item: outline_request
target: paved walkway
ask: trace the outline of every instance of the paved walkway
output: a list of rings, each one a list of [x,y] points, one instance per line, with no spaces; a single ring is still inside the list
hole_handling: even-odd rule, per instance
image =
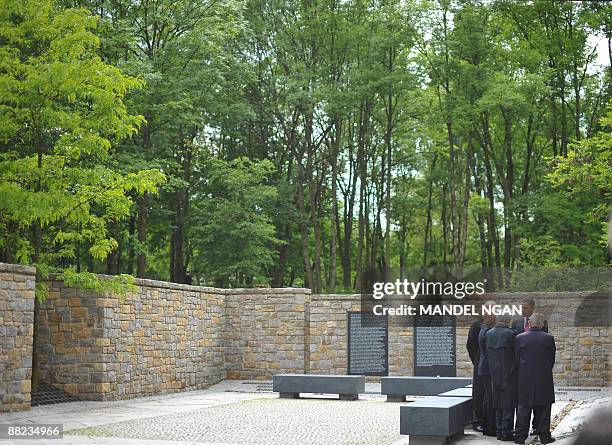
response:
[[[224,381],[205,390],[111,402],[74,402],[36,407],[27,412],[0,414],[0,424],[25,424],[60,423],[64,425],[64,438],[60,440],[0,440],[0,444],[31,445],[82,445],[97,444],[120,445],[182,445],[186,444],[229,445],[293,445],[297,444],[328,445],[408,445],[408,438],[399,434],[399,412],[401,404],[385,402],[385,398],[379,394],[380,384],[367,384],[367,393],[354,402],[339,401],[315,395],[300,400],[280,399],[271,390],[270,382]],[[569,445],[577,427],[595,408],[610,402],[608,389],[560,389],[557,393],[558,402],[553,406],[553,417],[561,412],[570,400],[578,400],[575,407],[560,423],[555,434],[562,440],[560,445]],[[500,444],[496,441],[466,429],[466,433],[457,443],[474,445]]]

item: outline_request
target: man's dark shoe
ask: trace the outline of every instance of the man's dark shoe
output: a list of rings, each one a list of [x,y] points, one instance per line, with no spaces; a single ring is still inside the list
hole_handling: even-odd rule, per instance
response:
[[[477,425],[473,427],[473,430],[477,432],[483,433],[484,431],[484,429],[482,425]]]
[[[515,439],[514,442],[516,444],[524,444],[524,440],[522,441],[518,440],[520,439]]]
[[[510,434],[506,435],[502,435],[498,440],[503,441],[514,441],[514,435]]]
[[[540,441],[543,445],[555,442],[556,440],[555,438],[551,437],[545,438],[541,438],[540,436]]]
[[[531,430],[530,435],[534,436],[537,435],[538,435],[538,433],[536,429],[535,428]]]

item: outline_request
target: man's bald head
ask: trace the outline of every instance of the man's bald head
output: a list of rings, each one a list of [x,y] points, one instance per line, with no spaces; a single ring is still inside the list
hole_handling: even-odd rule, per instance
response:
[[[530,316],[529,321],[529,327],[532,328],[542,328],[544,325],[544,318],[542,314],[540,313],[534,313]]]
[[[493,326],[494,325],[496,321],[496,317],[494,314],[490,313],[486,313],[484,314],[483,315],[483,320],[485,324],[489,326]],[[483,304],[483,307],[491,308],[495,306],[497,304],[493,301],[488,301]]]
[[[506,326],[507,326],[511,323],[512,319],[511,315],[507,314],[501,314],[497,316],[497,323],[500,323]]]

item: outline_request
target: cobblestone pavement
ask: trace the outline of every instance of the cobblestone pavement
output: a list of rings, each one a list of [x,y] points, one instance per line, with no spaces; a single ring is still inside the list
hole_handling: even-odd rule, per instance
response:
[[[274,445],[306,444],[317,445],[344,444],[382,445],[391,444],[399,440],[399,405],[387,403],[383,401],[363,400],[350,403],[336,400],[306,399],[295,400],[281,399],[259,399],[183,413],[131,421],[121,422],[103,426],[74,431],[70,434],[113,436],[152,439],[167,439],[234,444],[244,443]]]
[[[182,445],[190,444],[277,445],[311,444],[334,445],[408,445],[409,438],[398,435],[400,403],[387,403],[379,393],[380,385],[369,383],[359,401],[340,401],[313,394],[304,399],[280,399],[273,393],[269,382],[226,381],[205,390],[179,393],[112,402],[75,402],[37,407],[28,412],[0,414],[0,423],[21,424],[63,423],[65,432],[63,440],[33,441],[26,440],[6,441],[0,440],[0,444],[31,445]],[[558,426],[560,437],[568,437],[593,406],[609,402],[609,389],[559,388],[557,392],[557,402],[553,407],[553,416],[560,412],[570,400],[579,400],[575,408]],[[485,437],[466,429],[466,434],[455,443],[474,445],[499,444],[494,438]]]

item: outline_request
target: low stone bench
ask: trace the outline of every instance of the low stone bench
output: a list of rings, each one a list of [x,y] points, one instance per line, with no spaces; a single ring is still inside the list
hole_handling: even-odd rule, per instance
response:
[[[340,400],[357,400],[360,393],[365,393],[365,377],[361,375],[323,375],[301,374],[278,374],[273,376],[273,392],[279,392],[280,398],[299,398],[300,393],[312,393],[339,394]]]
[[[417,376],[390,376],[381,378],[381,394],[387,395],[387,401],[394,402],[401,402],[405,401],[407,395],[418,396],[431,396],[435,395],[458,388],[464,387],[472,382],[472,378],[454,377],[439,377]]]
[[[470,397],[445,397],[435,396],[424,398],[400,407],[400,434],[410,436],[410,445],[444,445],[448,438],[461,435],[465,426],[472,422],[473,411],[473,403]]]
[[[472,397],[472,388],[470,387],[463,387],[461,388],[457,388],[450,391],[444,392],[439,394],[438,396],[443,397]]]

